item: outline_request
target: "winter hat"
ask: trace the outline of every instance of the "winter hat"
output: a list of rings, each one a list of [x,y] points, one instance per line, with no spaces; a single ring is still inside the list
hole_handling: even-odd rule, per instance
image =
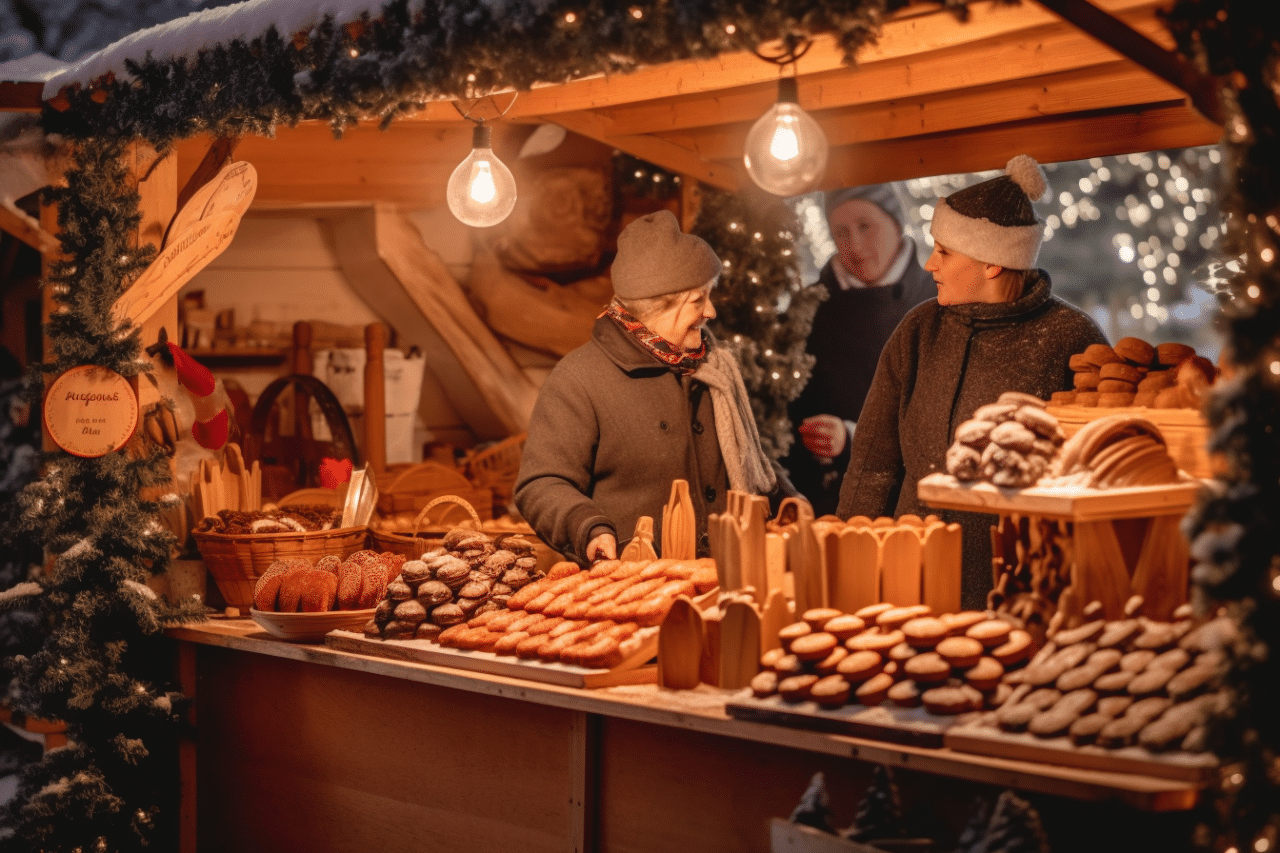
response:
[[[615,294],[622,299],[643,299],[691,290],[705,285],[719,275],[722,269],[721,261],[709,245],[699,237],[682,232],[674,215],[669,210],[661,210],[636,219],[624,228],[618,238],[618,252],[612,266],[612,281]]]
[[[981,262],[1016,270],[1027,270],[1034,268],[1043,236],[1044,223],[1036,217],[1031,202],[1048,200],[1050,190],[1043,171],[1034,158],[1019,154],[1007,163],[1004,175],[967,187],[939,200],[931,223],[931,234],[936,242]]]
[[[865,200],[876,205],[897,222],[900,228],[905,224],[906,218],[900,202],[891,184],[885,183],[848,187],[831,191],[824,194],[824,207],[827,218],[839,207],[849,201],[857,199]]]

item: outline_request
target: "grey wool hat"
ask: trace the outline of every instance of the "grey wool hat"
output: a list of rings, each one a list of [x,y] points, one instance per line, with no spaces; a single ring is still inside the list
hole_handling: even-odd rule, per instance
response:
[[[636,219],[624,228],[618,238],[618,251],[611,270],[614,293],[622,299],[645,299],[699,288],[716,278],[722,271],[721,261],[707,242],[694,235],[683,233],[675,216],[669,210],[661,210]]]
[[[893,186],[888,183],[848,187],[825,192],[823,200],[825,213],[828,218],[839,207],[849,201],[857,199],[865,200],[879,207],[902,227],[906,222],[904,211]]]
[[[936,242],[981,262],[1018,270],[1034,269],[1043,237],[1044,224],[1035,213],[1031,202],[1047,200],[1050,192],[1044,172],[1034,158],[1019,154],[1007,163],[1004,175],[967,187],[939,200],[931,224],[931,234]]]

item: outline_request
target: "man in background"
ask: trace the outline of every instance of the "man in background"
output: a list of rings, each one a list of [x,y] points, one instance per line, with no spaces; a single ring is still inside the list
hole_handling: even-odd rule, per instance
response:
[[[824,198],[826,217],[837,251],[820,272],[818,283],[827,289],[829,297],[818,306],[806,350],[816,358],[809,383],[789,409],[798,439],[784,463],[796,488],[812,502],[816,515],[834,514],[848,457],[849,442],[877,365],[883,346],[904,315],[918,303],[937,295],[933,279],[918,263],[914,241],[904,234],[905,214],[891,183],[845,188],[827,193]]]

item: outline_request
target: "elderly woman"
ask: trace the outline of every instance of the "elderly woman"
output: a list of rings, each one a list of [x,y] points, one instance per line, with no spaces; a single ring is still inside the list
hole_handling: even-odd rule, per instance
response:
[[[615,297],[594,325],[591,340],[563,358],[544,382],[532,416],[516,486],[515,504],[539,536],[567,558],[583,563],[615,558],[643,515],[660,521],[674,479],[687,480],[697,520],[699,556],[707,554],[706,520],[709,513],[724,511],[728,488],[777,497],[794,491],[763,453],[740,373],[731,355],[717,345],[703,325],[717,315],[710,298],[723,266],[706,241],[681,232],[673,214],[664,210],[633,221],[620,234],[612,274]]]
[[[1071,386],[1070,356],[1107,339],[1087,315],[1052,295],[1049,274],[1035,267],[1044,227],[1031,206],[1050,192],[1043,172],[1033,159],[1022,154],[1008,162],[1006,174],[961,190],[939,201],[930,229],[936,245],[925,266],[937,284],[938,295],[909,312],[886,344],[853,438],[838,510],[840,517],[919,514],[931,512],[917,497],[916,482],[943,467],[956,427],[1007,390],[1043,397]],[[941,511],[940,516],[963,525],[962,604],[967,608],[983,609],[991,581],[991,515]]]

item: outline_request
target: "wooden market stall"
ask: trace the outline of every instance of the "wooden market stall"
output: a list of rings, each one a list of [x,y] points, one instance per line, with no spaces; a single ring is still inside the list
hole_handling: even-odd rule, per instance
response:
[[[1007,786],[1043,795],[1048,813],[1080,800],[1128,827],[1113,840],[1120,850],[1142,837],[1185,838],[1201,782],[1079,769],[781,728],[727,717],[721,693],[671,694],[651,686],[579,690],[279,642],[246,621],[215,621],[170,632],[180,650],[184,688],[195,698],[196,735],[184,748],[183,850],[653,850],[768,850],[763,818],[784,815],[813,769],[823,768],[853,791],[871,761],[904,769],[911,796],[965,801],[973,784]],[[1169,79],[1188,73],[1165,53],[1173,46],[1152,0],[1002,4],[980,0],[963,23],[935,4],[915,4],[887,19],[877,42],[859,51],[851,68],[833,37],[818,35],[796,68],[801,103],[820,123],[833,147],[822,188],[996,168],[1021,152],[1045,162],[1216,143],[1223,130]],[[370,123],[348,128],[339,141],[321,121],[278,128],[275,137],[188,138],[160,158],[144,142],[134,146],[129,171],[143,201],[137,241],[158,243],[173,217],[200,184],[232,158],[253,164],[258,184],[247,220],[309,219],[322,222],[340,267],[378,317],[395,325],[400,346],[418,346],[426,353],[431,382],[477,437],[502,439],[525,428],[537,392],[538,374],[516,359],[413,224],[409,210],[440,207],[449,174],[465,151],[470,128],[449,100],[441,100],[381,131]],[[494,130],[498,153],[514,153],[537,125],[552,123],[607,149],[621,150],[683,176],[682,215],[691,220],[700,184],[731,190],[746,187],[740,152],[748,126],[775,100],[778,68],[746,51],[537,87],[521,94]],[[38,221],[8,202],[0,206],[0,227],[44,253],[57,253],[56,224],[49,211]],[[35,111],[58,101],[40,82],[0,81],[0,110]],[[1126,44],[1142,63],[1079,28],[1080,15],[1104,11],[1113,45]],[[170,297],[144,323],[144,341],[177,324],[176,301]],[[139,403],[145,407],[161,393],[142,383]]]

